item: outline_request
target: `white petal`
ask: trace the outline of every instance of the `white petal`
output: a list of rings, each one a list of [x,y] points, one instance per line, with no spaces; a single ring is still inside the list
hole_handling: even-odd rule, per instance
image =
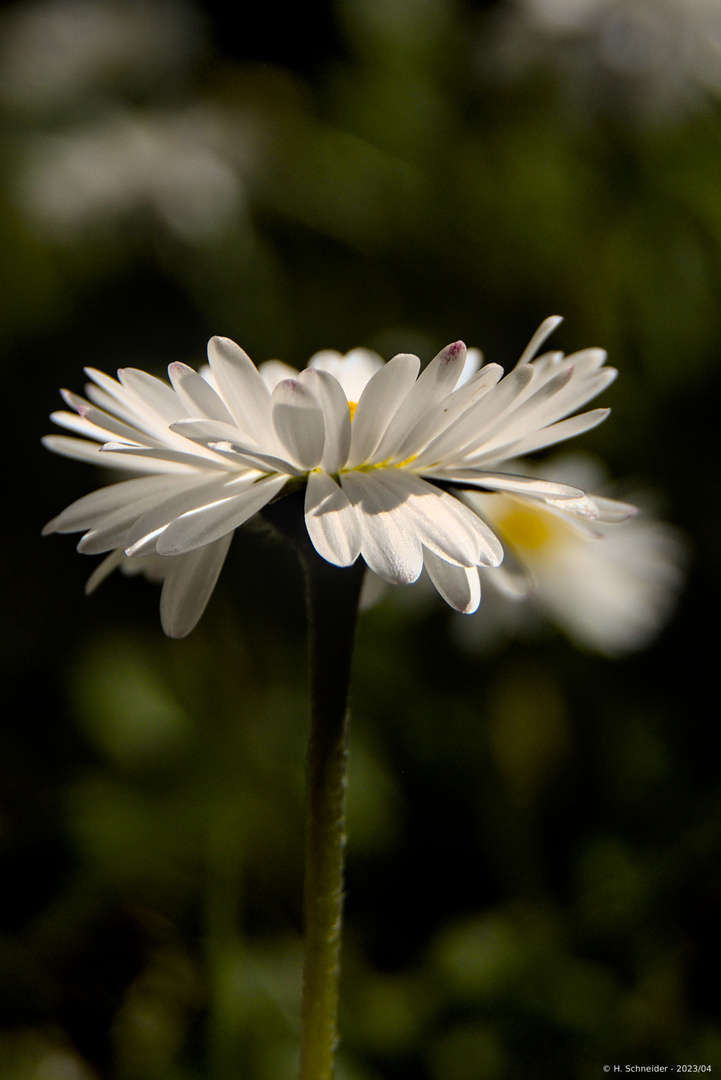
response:
[[[160,605],[161,623],[166,634],[173,638],[183,638],[194,628],[204,611],[219,576],[232,538],[231,532],[217,540],[187,554],[168,558],[169,566],[165,576]]]
[[[508,474],[484,472],[471,469],[439,473],[439,478],[447,482],[492,491],[505,491],[538,499],[581,499],[585,494],[581,489],[554,482]]]
[[[241,429],[257,442],[264,445],[270,453],[275,450],[275,440],[270,417],[270,394],[258,370],[244,351],[228,338],[213,337],[208,344],[208,357],[213,375],[224,403]]]
[[[219,396],[202,376],[186,365],[178,362],[169,364],[168,373],[174,388],[189,417],[206,417],[230,424],[234,423],[233,418]]]
[[[316,551],[330,563],[340,566],[348,566],[356,560],[360,552],[360,530],[355,510],[342,490],[328,474],[321,472],[310,472],[305,497],[305,519],[308,532]]]
[[[567,360],[572,363],[577,370],[596,370],[603,366],[607,358],[607,352],[603,349],[596,347],[590,347],[568,355]]]
[[[477,374],[483,363],[483,354],[480,349],[472,347],[467,349],[466,360],[458,382],[458,387],[465,385],[473,376]]]
[[[455,461],[459,463],[466,457],[467,448],[481,445],[486,431],[496,424],[505,413],[516,406],[527,392],[534,379],[535,371],[529,364],[516,369],[502,379],[469,408],[456,423],[448,427],[426,447],[416,464],[437,461]]]
[[[168,424],[184,416],[185,411],[178,397],[172,388],[165,382],[141,370],[132,368],[126,368],[118,370],[118,378],[122,386],[145,405],[150,408],[155,415],[163,420]]]
[[[424,564],[433,584],[446,602],[457,611],[469,614],[477,610],[480,603],[481,593],[479,574],[477,569],[453,565],[427,550],[424,553]]]
[[[494,446],[487,451],[483,449],[474,459],[477,464],[501,461],[553,445],[592,429],[605,420],[611,411],[607,408],[600,408],[565,419],[522,438]]]
[[[344,355],[334,350],[325,350],[314,354],[309,363],[310,368],[322,370],[330,374],[339,382],[349,401],[358,402],[366,386],[375,373],[385,366],[380,356],[372,351],[362,348],[357,348]]]
[[[537,407],[534,401],[525,402],[518,413],[518,430],[514,430],[511,434],[524,436],[536,429],[546,428],[572,413],[595,397],[614,381],[618,372],[612,368],[607,368],[584,375],[571,368],[571,377]],[[496,442],[501,439],[506,442],[507,433],[501,432],[494,437]],[[556,380],[551,379],[548,385],[553,386]]]
[[[171,523],[190,511],[197,511],[243,493],[253,487],[253,474],[243,474],[235,477],[227,475],[220,479],[204,477],[204,482],[194,485],[186,485],[182,490],[176,490],[163,500],[158,500],[134,521],[125,538],[125,548],[128,555],[146,555],[155,551],[158,537]]]
[[[563,320],[561,316],[550,316],[543,321],[541,325],[532,337],[518,361],[517,366],[524,365],[531,361],[533,357],[544,342]]]
[[[458,441],[459,426],[477,403],[483,397],[497,384],[503,375],[503,369],[498,364],[489,364],[441,402],[437,409],[431,409],[423,416],[419,420],[399,446],[394,455],[394,460],[401,461],[413,456],[418,456],[418,463],[437,460],[440,443],[435,441],[442,433],[449,433],[452,444]],[[473,432],[476,421],[474,420],[467,425]]]
[[[85,585],[85,595],[91,595],[104,580],[121,564],[125,557],[122,547],[120,547],[111,552],[95,569],[88,579]]]
[[[171,555],[182,554],[209,543],[234,530],[260,510],[280,491],[287,481],[287,477],[274,476],[258,482],[250,489],[230,498],[221,499],[214,504],[189,511],[170,524],[158,538],[156,549],[160,555]]]
[[[386,583],[371,571],[366,569],[364,576],[359,599],[359,611],[365,611],[376,605],[385,596],[387,589]]]
[[[210,452],[200,450],[195,454],[186,442],[188,449],[182,450],[163,447],[149,447],[129,445],[122,443],[110,442],[104,444],[100,449],[102,456],[100,463],[103,464],[106,455],[119,455],[130,458],[165,464],[170,463],[184,466],[186,470],[221,471],[227,472],[227,466],[225,462]]]
[[[181,420],[171,425],[171,431],[189,440],[206,445],[214,441],[239,441],[246,446],[257,448],[253,440],[240,430],[235,423],[228,423],[215,418],[197,419],[193,418]]]
[[[139,408],[138,403],[133,395],[114,379],[106,374],[90,367],[85,367],[85,373],[93,382],[86,385],[85,390],[87,397],[100,408],[123,420],[133,427],[143,420],[148,411],[145,407]]]
[[[323,454],[325,435],[323,411],[314,394],[299,380],[284,380],[274,388],[271,400],[272,419],[277,435],[295,463],[305,470],[310,470],[318,465]]]
[[[189,482],[182,478],[175,478],[172,485],[165,484],[162,492],[152,490],[141,499],[118,506],[114,511],[106,513],[91,530],[83,536],[77,546],[77,550],[85,554],[97,554],[120,546],[133,554],[148,554],[155,550],[155,540],[161,528],[180,514],[195,506],[202,505],[210,501],[218,490],[227,491],[228,487],[227,480],[209,482],[206,476]],[[152,537],[146,536],[148,520],[161,527],[154,530]]]
[[[81,421],[90,428],[107,433],[100,441],[107,441],[108,437],[116,437],[123,441],[148,441],[149,437],[142,429],[125,423],[106,411],[97,407],[79,396],[64,390],[60,392],[68,405],[75,410],[78,415],[74,420]],[[68,418],[70,414],[60,412],[51,414],[51,419],[60,425],[71,428]],[[81,427],[75,426],[72,430],[80,431]],[[94,432],[90,437],[98,437]]]
[[[63,456],[85,461],[89,461],[98,466],[116,468],[128,471],[147,473],[188,473],[187,465],[170,459],[161,461],[140,456],[131,456],[125,453],[105,452],[96,444],[80,439],[57,435],[43,436],[42,443],[49,449]]]
[[[507,550],[504,556],[504,561],[502,565],[481,571],[484,582],[491,582],[498,591],[508,599],[514,602],[527,599],[532,595],[534,588],[533,578],[525,567]]]
[[[161,475],[128,480],[111,484],[90,493],[77,500],[70,505],[45,526],[43,534],[72,532],[92,528],[102,523],[104,517],[122,508],[129,508],[139,516],[146,508],[148,500],[166,499],[173,492],[178,484],[187,485],[186,479]]]
[[[171,430],[184,438],[203,446],[210,451],[223,455],[227,462],[229,454],[235,455],[240,465],[244,459],[248,467],[263,472],[270,471],[300,476],[303,472],[285,458],[262,452],[252,439],[243,437],[236,425],[208,419],[209,420],[185,420],[172,425]],[[274,445],[278,442],[274,435]]]
[[[439,406],[452,392],[462,372],[466,357],[466,348],[463,342],[458,341],[448,346],[439,353],[424,370],[412,386],[390,422],[378,446],[377,455],[380,461],[396,453],[408,434],[429,409],[435,407],[435,411],[439,411]]]
[[[137,515],[136,506],[118,508],[114,513],[106,515],[100,524],[83,535],[76,547],[79,552],[85,554],[100,554],[119,547],[123,549],[126,545],[128,532],[135,522]]]
[[[617,500],[593,495],[592,499],[598,510],[598,520],[603,523],[620,523],[630,519],[639,513],[639,507]]]
[[[405,508],[410,516],[409,526],[416,531],[423,545],[443,558],[467,567],[480,564],[497,565],[501,561],[503,554],[501,543],[488,526],[474,512],[451,495],[416,476],[397,469],[378,470],[376,478],[401,497],[405,492]]]
[[[359,400],[352,424],[351,448],[347,466],[352,467],[370,461],[391,419],[404,400],[414,383],[420,367],[420,359],[409,354],[399,354],[375,374],[367,384]]]
[[[177,441],[168,431],[169,423],[186,415],[184,409],[172,388],[160,380],[135,369],[126,369],[117,373],[125,380],[122,384],[94,369],[86,368],[86,372],[98,386],[90,384],[86,387],[87,397],[101,408],[110,412],[151,438],[156,444],[178,446]]]
[[[85,391],[88,398],[96,408],[95,413],[87,412],[88,419],[102,426],[104,416],[110,414],[126,424],[136,435],[128,440],[161,445],[176,445],[176,440],[168,433],[168,421],[157,413],[153,408],[134,392],[102,373],[86,367],[86,372],[94,381],[86,385]]]
[[[271,360],[260,364],[258,370],[269,391],[272,391],[279,382],[285,379],[298,377],[298,370],[281,361],[275,360]]]
[[[351,442],[351,422],[348,400],[339,382],[333,376],[319,368],[308,368],[299,376],[299,380],[314,394],[322,409],[325,432],[325,440],[320,465],[326,473],[337,473],[347,460]]]
[[[343,490],[356,510],[361,534],[361,553],[370,569],[387,581],[397,584],[408,584],[416,580],[422,570],[423,560],[421,543],[415,531],[408,528],[408,511],[403,507],[404,500],[395,495],[370,474],[349,472],[341,474],[341,483]]]

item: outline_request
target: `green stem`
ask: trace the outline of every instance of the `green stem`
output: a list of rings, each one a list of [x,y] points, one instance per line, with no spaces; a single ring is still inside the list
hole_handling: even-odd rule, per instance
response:
[[[305,956],[302,1011],[301,1080],[331,1080],[337,1039],[339,953],[342,919],[345,834],[345,802],[347,775],[347,701],[358,599],[363,573],[362,565],[344,569],[329,565],[313,551],[303,553],[307,579],[310,640],[311,690],[311,727],[307,764],[307,822],[305,876]]]
[[[265,509],[264,516],[275,528],[293,542],[305,567],[310,645],[311,723],[307,763],[307,816],[304,907],[305,939],[302,1015],[300,1080],[332,1080],[337,1042],[339,955],[343,908],[345,829],[345,800],[347,776],[347,701],[359,596],[365,568],[360,558],[352,567],[340,568],[322,560],[311,544],[304,524],[302,491],[284,497]]]

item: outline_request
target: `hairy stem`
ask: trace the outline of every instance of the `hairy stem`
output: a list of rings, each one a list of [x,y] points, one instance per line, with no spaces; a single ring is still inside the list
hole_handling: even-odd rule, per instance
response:
[[[307,823],[305,873],[305,956],[302,1011],[301,1080],[331,1080],[337,1037],[339,954],[342,919],[348,724],[347,701],[358,599],[363,573],[363,566],[340,569],[327,563],[314,553],[305,555],[310,629],[311,725],[307,764]]]
[[[307,812],[304,897],[305,950],[303,988],[300,1080],[332,1080],[337,1039],[339,959],[343,907],[345,830],[345,803],[347,772],[348,693],[359,596],[365,568],[360,558],[353,566],[341,568],[328,563],[314,550],[306,531],[303,514],[303,492],[295,492],[267,507],[263,515],[275,528],[292,541],[300,555],[306,576],[310,647],[311,723],[307,762]]]

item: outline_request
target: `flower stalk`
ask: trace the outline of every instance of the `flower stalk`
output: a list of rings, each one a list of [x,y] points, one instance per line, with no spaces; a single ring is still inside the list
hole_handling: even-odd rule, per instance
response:
[[[309,631],[311,718],[306,777],[306,829],[304,907],[305,953],[303,979],[300,1080],[332,1080],[338,1039],[337,1028],[339,962],[344,892],[345,814],[348,750],[348,696],[358,603],[365,567],[360,558],[353,566],[340,568],[327,562],[314,550],[303,524],[302,492],[283,498],[265,510],[266,519],[295,543],[305,570]]]
[[[305,869],[305,958],[303,984],[301,1060],[300,1080],[331,1080],[337,1035],[339,957],[343,902],[348,717],[347,702],[355,624],[363,567],[333,568],[312,550],[305,561],[307,581],[310,639],[311,695],[311,726],[307,764],[307,823]]]

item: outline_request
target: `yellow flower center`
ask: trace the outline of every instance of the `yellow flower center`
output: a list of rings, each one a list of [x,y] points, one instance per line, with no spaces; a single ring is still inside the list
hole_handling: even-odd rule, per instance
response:
[[[350,414],[351,422],[353,421],[354,415],[357,408],[357,402],[349,401],[348,403]]]
[[[554,528],[549,515],[523,507],[517,506],[499,518],[497,523],[505,538],[512,546],[523,549],[537,551],[548,546],[553,539],[558,530]]]

